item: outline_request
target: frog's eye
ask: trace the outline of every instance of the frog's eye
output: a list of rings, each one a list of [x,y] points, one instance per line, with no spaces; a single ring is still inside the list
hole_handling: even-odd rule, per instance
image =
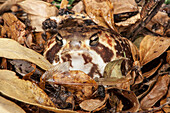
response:
[[[90,38],[90,40],[89,45],[92,46],[96,46],[97,45],[99,41],[99,38],[96,32],[95,34],[93,34]]]
[[[63,45],[63,41],[61,35],[58,33],[54,35],[57,43],[60,47],[61,46]]]

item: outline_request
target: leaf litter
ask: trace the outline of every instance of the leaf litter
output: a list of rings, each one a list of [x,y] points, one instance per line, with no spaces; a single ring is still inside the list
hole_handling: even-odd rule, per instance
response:
[[[20,101],[24,104],[28,104],[55,112],[84,112],[88,111],[93,112],[105,112],[109,111],[114,112],[152,112],[156,111],[163,112],[168,112],[169,96],[169,61],[169,48],[170,44],[168,26],[167,22],[169,21],[167,13],[160,10],[140,32],[134,33],[144,37],[141,42],[138,42],[139,50],[131,41],[127,40],[129,42],[133,59],[134,60],[132,69],[125,75],[120,72],[122,61],[127,59],[121,59],[117,61],[110,62],[105,68],[105,78],[93,79],[83,72],[78,70],[68,70],[69,63],[65,63],[54,66],[51,65],[42,55],[45,43],[51,37],[43,35],[42,23],[44,20],[52,16],[58,15],[59,9],[47,2],[37,0],[15,1],[8,0],[4,4],[0,5],[0,38],[0,86],[0,96],[5,96]],[[113,0],[101,0],[103,1],[94,0],[90,1],[86,0],[79,1],[81,2],[73,1],[73,11],[80,12],[86,14],[95,22],[99,25],[108,28],[117,33],[128,38],[132,30],[139,27],[141,21],[140,18],[145,19],[149,9],[160,1],[152,1],[152,4],[146,3],[142,5],[134,0],[119,1]],[[19,108],[15,103],[19,104],[15,101],[16,102],[11,104],[11,109],[23,111],[26,108]],[[17,10],[11,9],[14,6],[19,7],[26,16],[21,15]],[[65,8],[69,5],[67,1],[63,0],[61,3],[61,8]],[[12,10],[13,14],[8,11]],[[8,102],[11,103],[12,99]],[[16,106],[13,109],[12,106]],[[159,34],[160,36],[154,35]]]

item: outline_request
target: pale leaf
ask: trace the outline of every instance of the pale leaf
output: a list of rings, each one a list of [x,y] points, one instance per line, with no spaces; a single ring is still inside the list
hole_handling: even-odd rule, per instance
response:
[[[44,57],[38,53],[33,50],[32,50],[21,45],[17,42],[11,39],[4,38],[0,38],[0,57],[4,57],[10,59],[20,59],[28,61],[33,63],[39,66],[40,67],[45,70],[49,69],[51,67],[51,63],[50,65],[49,61],[46,60],[45,57]]]
[[[72,9],[74,11],[78,13],[82,13],[84,10],[84,6],[82,1],[78,2]]]
[[[35,84],[29,81],[27,81],[20,79],[16,76],[15,72],[14,72],[7,70],[0,70],[0,91],[2,94],[14,99],[18,100],[25,103],[33,105],[49,110],[56,112],[67,113],[71,113],[75,111],[65,110],[61,110],[56,108],[53,103],[42,89],[41,89]]]
[[[18,3],[24,10],[26,12],[33,15],[39,15],[37,16],[47,17],[47,18],[51,16],[54,16],[56,14],[57,8],[49,3],[43,1],[35,0],[25,0],[25,1]]]
[[[26,113],[24,110],[14,103],[0,96],[0,107],[1,113]]]
[[[33,27],[35,27],[37,32],[39,31],[43,31],[42,26],[42,22],[46,20],[44,19],[46,19],[52,16],[56,16],[58,12],[57,8],[53,5],[52,5],[49,3],[43,1],[35,0],[28,0],[24,1],[17,4],[19,5],[23,8],[26,13],[28,13],[28,17],[31,21],[32,28]]]

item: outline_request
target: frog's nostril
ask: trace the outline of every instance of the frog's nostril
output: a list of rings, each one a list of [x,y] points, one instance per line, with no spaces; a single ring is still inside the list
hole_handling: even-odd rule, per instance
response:
[[[70,48],[75,49],[79,49],[81,46],[81,41],[76,41],[72,40],[74,41],[70,41],[69,46],[70,44]]]

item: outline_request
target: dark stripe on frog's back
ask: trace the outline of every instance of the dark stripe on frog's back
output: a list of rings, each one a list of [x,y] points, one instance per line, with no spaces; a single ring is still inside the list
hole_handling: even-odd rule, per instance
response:
[[[54,57],[55,59],[55,54],[59,52],[59,51],[62,47],[57,45],[56,43],[52,48],[47,51],[46,56],[47,60],[51,63],[53,63],[53,60],[55,60]]]
[[[130,46],[129,42],[127,40],[120,37],[118,37],[116,41],[117,45],[117,46],[114,47],[118,49],[118,52],[115,54],[118,56],[122,55],[122,57],[124,57],[128,58],[128,60],[124,60],[121,65],[121,70],[123,75],[126,75],[127,73],[131,68],[133,64],[133,60]],[[121,46],[121,50],[117,48],[120,48]],[[119,44],[120,47],[118,47]]]
[[[90,48],[98,53],[101,57],[105,63],[108,62],[110,62],[114,54],[113,51],[104,45],[100,43],[96,46],[91,46]]]

